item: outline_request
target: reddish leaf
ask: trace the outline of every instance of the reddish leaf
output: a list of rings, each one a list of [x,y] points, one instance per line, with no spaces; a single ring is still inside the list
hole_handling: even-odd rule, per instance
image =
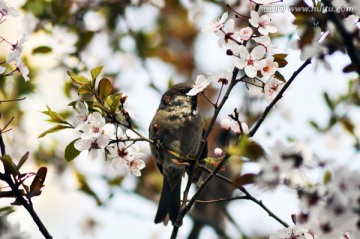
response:
[[[240,186],[244,186],[245,185],[254,183],[254,180],[256,175],[254,174],[248,173],[250,174],[247,174],[241,175],[236,178],[233,180],[233,184],[238,187]]]

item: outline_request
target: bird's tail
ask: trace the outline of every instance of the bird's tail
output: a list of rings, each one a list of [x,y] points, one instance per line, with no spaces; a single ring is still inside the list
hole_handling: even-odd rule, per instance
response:
[[[167,179],[164,176],[163,181],[163,185],[161,195],[157,212],[155,218],[155,223],[159,223],[162,222],[167,223],[167,222],[169,218],[173,225],[175,223],[179,213],[180,209],[180,199],[181,183],[181,179],[180,182],[175,187],[171,189]]]

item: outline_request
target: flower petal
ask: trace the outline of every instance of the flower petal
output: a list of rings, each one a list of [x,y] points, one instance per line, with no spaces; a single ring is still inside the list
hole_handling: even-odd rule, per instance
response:
[[[249,65],[245,67],[245,73],[248,77],[253,78],[257,75],[257,68],[253,66],[249,66]]]
[[[240,45],[239,48],[239,55],[241,59],[245,59],[245,60],[249,58],[250,55],[247,49],[244,45]]]
[[[266,51],[265,47],[260,45],[259,45],[255,47],[250,54],[255,60],[259,60],[265,55]]]
[[[234,62],[234,64],[237,68],[242,69],[247,65],[245,60],[240,58],[235,58],[233,64]]]

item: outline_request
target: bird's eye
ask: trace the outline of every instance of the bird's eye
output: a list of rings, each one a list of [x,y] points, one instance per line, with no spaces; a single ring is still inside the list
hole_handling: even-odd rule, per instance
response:
[[[180,93],[186,94],[187,92],[188,91],[184,89],[180,91],[182,92]]]

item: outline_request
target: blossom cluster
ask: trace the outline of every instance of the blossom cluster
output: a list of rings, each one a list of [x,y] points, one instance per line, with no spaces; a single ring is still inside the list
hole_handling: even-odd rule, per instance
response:
[[[11,47],[11,52],[7,55],[6,60],[5,62],[0,63],[0,76],[5,76],[12,75],[13,72],[7,73],[5,73],[7,68],[5,66],[1,66],[6,63],[14,63],[17,71],[22,75],[26,82],[27,81],[29,80],[28,74],[29,76],[29,70],[21,58],[21,54],[23,49],[23,45],[27,40],[25,35],[23,35],[21,39],[14,44],[11,43],[4,38],[5,37],[0,36],[1,41],[0,42],[4,42],[10,45]],[[5,20],[4,18],[8,16],[16,17],[20,15],[17,9],[10,7],[2,0],[0,0],[0,24],[4,22]]]
[[[333,238],[338,238],[346,234],[348,238],[360,238],[360,182],[360,176],[357,171],[352,171],[343,166],[336,169],[331,175],[331,180],[324,185],[320,186],[316,186],[309,189],[304,189],[300,194],[300,207],[301,211],[297,218],[298,224],[311,228],[314,234],[316,234],[318,239]]]
[[[235,21],[232,19],[228,19],[228,12],[223,13],[222,17],[213,21],[202,29],[203,32],[213,32],[218,38],[218,43],[219,47],[227,49],[226,54],[233,57],[233,65],[239,69],[243,70],[245,74],[249,79],[257,80],[262,83],[260,86],[265,94],[267,99],[272,100],[275,96],[274,92],[278,92],[282,89],[283,82],[277,78],[278,69],[281,67],[275,58],[276,55],[271,55],[276,47],[272,44],[269,34],[277,32],[277,28],[271,24],[271,20],[269,16],[264,14],[262,15],[255,11],[251,11],[251,15],[248,20],[248,26],[236,31],[235,28]],[[189,92],[189,95],[194,95],[202,91],[212,82],[220,78],[213,75],[206,77],[201,75],[196,78],[193,90]],[[230,80],[230,75],[227,75],[227,80]]]
[[[226,12],[222,15],[221,19],[216,20],[202,30],[205,32],[214,32],[217,37],[219,37],[218,41],[219,47],[227,47],[227,54],[234,56],[234,65],[240,69],[244,69],[246,75],[250,78],[256,77],[258,72],[260,72],[265,76],[272,76],[278,68],[278,63],[274,62],[274,58],[270,56],[265,58],[265,53],[271,53],[272,49],[271,40],[268,34],[277,32],[276,27],[272,26],[270,17],[266,15],[260,16],[258,12],[254,11],[251,11],[251,16],[248,20],[249,26],[236,31],[234,30],[235,23],[233,19],[228,19],[228,13]],[[251,39],[256,45],[250,52],[247,47],[248,43]]]
[[[356,171],[352,171],[343,166],[336,169],[328,178],[324,185],[317,185],[300,189],[299,193],[300,201],[300,213],[294,217],[295,226],[279,230],[276,234],[270,236],[270,239],[291,239],[295,238],[306,239],[327,239],[331,238],[338,239],[351,239],[360,237],[360,216],[359,212],[360,206],[360,176]]]
[[[227,130],[231,129],[234,133],[238,135],[243,134],[247,134],[249,133],[249,129],[247,124],[243,122],[237,121],[233,119],[229,118],[224,118],[221,122],[220,124],[223,129]]]
[[[300,152],[293,147],[288,147],[283,144],[282,141],[277,141],[270,151],[271,153],[265,157],[260,158],[259,162],[260,170],[259,174],[255,179],[257,186],[261,188],[267,188],[271,189],[275,188],[280,184],[291,184],[291,177],[295,176],[294,171],[301,171],[305,165],[303,158]]]
[[[115,129],[114,125],[106,122],[105,118],[97,111],[91,113],[89,112],[87,103],[79,101],[75,105],[75,110],[77,113],[73,121],[73,125],[75,129],[81,132],[81,137],[75,142],[74,147],[80,151],[88,151],[88,159],[95,159],[101,155],[106,153],[106,157],[112,160],[115,166],[120,165],[124,167],[135,176],[140,176],[141,174],[140,170],[145,167],[144,161],[139,159],[145,155],[140,152],[136,144],[126,144],[128,136],[132,133],[128,131],[124,134],[120,128]]]

